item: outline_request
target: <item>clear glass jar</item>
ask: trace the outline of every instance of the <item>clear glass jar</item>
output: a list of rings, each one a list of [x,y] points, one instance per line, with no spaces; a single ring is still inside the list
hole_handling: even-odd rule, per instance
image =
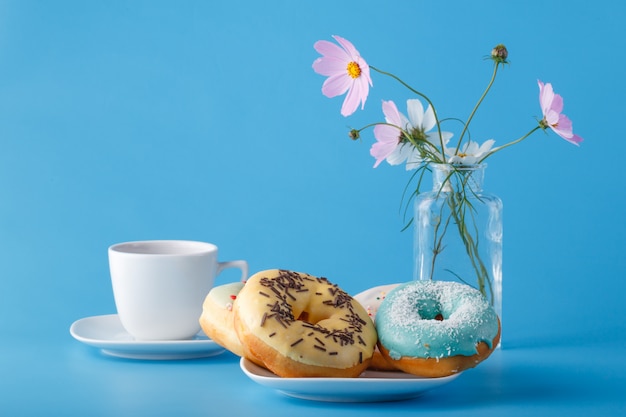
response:
[[[429,192],[421,193],[416,197],[414,205],[414,279],[425,279],[462,282],[475,287],[486,297],[502,322],[502,203],[499,197],[483,191],[483,181],[486,164],[468,165],[432,164],[433,189]]]

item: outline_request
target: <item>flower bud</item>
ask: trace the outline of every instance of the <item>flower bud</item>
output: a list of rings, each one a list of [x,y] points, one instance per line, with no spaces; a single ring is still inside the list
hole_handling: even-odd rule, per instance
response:
[[[493,48],[491,52],[491,58],[495,61],[499,63],[507,63],[508,52],[504,44],[499,44]]]
[[[359,130],[355,129],[353,129],[348,133],[349,137],[353,140],[356,140],[360,138],[360,134]]]

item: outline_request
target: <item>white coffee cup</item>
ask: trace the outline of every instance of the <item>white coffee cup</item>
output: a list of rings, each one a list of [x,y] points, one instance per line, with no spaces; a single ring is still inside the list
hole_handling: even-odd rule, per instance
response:
[[[180,240],[149,240],[115,244],[108,248],[109,265],[115,302],[120,321],[127,332],[137,340],[180,340],[192,338],[200,331],[199,319],[202,313],[203,301],[214,284],[215,277],[227,268],[238,268],[242,271],[241,280],[246,280],[248,273],[248,263],[243,260],[224,262],[218,261],[218,247],[210,243]]]

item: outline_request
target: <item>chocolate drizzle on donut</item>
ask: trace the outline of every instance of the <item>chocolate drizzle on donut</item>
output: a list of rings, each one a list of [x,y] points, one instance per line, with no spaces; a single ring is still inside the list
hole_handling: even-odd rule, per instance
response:
[[[314,277],[287,270],[279,270],[279,274],[274,277],[262,277],[259,282],[267,291],[258,291],[262,296],[270,298],[273,302],[268,303],[269,311],[264,314],[260,321],[260,327],[264,326],[268,320],[276,320],[282,327],[287,328],[295,322],[300,321],[303,326],[311,330],[305,336],[292,342],[291,347],[304,343],[312,345],[314,349],[325,352],[329,355],[338,355],[337,350],[329,351],[327,345],[328,339],[341,346],[357,344],[366,345],[366,343],[360,335],[367,324],[354,310],[352,297],[323,277]],[[315,323],[308,322],[309,312],[303,312],[299,317],[295,317],[290,302],[296,300],[295,294],[308,291],[307,282],[316,281],[329,286],[327,294],[315,292],[313,296],[330,297],[321,302],[326,305],[336,309],[345,310],[345,316],[341,319],[347,323],[346,327],[342,329],[328,329]],[[363,361],[362,353],[359,354],[359,364]]]

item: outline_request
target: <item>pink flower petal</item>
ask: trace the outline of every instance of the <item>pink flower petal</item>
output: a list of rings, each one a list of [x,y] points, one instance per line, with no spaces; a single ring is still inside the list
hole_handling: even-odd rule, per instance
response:
[[[329,41],[323,40],[319,40],[314,45],[314,49],[326,58],[334,58],[341,61],[351,60],[353,58],[346,51],[337,45]]]
[[[397,107],[393,101],[389,100],[390,101],[383,101],[382,107],[387,123],[389,123],[401,127],[402,121],[401,115],[397,108]]]
[[[563,110],[564,104],[563,106],[563,101],[562,97],[558,94],[553,94],[552,101],[550,104],[550,109],[560,114]]]
[[[313,68],[316,73],[326,76],[341,75],[345,75],[347,65],[345,60],[339,60],[335,58],[323,57],[315,60],[313,64]]]
[[[344,77],[340,75],[334,75],[327,78],[323,84],[322,89],[322,93],[326,96],[330,98],[340,95],[344,94],[352,85],[352,80],[348,77]]]
[[[374,166],[374,168],[378,167],[380,163],[386,159],[389,155],[393,153],[397,146],[398,145],[393,143],[379,142],[375,142],[372,146],[370,150],[370,154],[376,159]]]
[[[376,160],[374,167],[375,168],[391,154],[395,151],[399,143],[400,130],[396,128],[388,125],[378,125],[374,127],[374,135],[377,140],[372,146],[370,150],[370,153]]]
[[[580,146],[580,143],[583,142],[584,139],[583,138],[579,136],[574,134],[572,137],[568,138],[563,138],[566,140],[575,145]]]
[[[558,122],[552,129],[555,133],[564,139],[578,146],[583,140],[583,138],[574,134],[573,131],[573,125],[570,119],[564,114],[560,114]]]
[[[350,57],[350,59],[354,60],[361,55],[359,53],[358,51],[351,42],[337,35],[333,35],[332,37],[339,43]]]
[[[346,117],[354,113],[358,107],[361,102],[363,107],[366,101],[362,100],[363,92],[362,83],[355,82],[353,80],[346,96],[343,103],[341,110],[341,114]],[[364,94],[367,95],[367,92]]]
[[[559,123],[559,113],[556,112],[552,110],[548,109],[544,114],[544,118],[545,120],[549,125],[551,127]]]
[[[546,97],[548,93],[548,89],[546,88],[544,83],[543,83],[539,80],[537,80],[537,84],[539,84],[539,105],[541,106],[541,110],[545,116],[546,112],[550,109],[550,103],[553,99],[550,97]],[[550,85],[550,89],[552,88]]]

